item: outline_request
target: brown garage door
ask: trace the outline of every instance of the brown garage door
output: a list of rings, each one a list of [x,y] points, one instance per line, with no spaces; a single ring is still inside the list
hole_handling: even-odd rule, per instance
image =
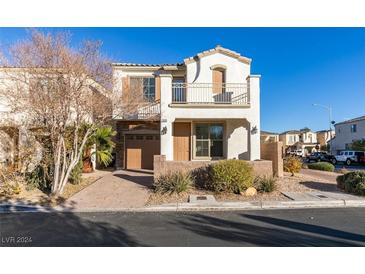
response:
[[[125,136],[125,149],[126,169],[153,169],[153,161],[154,155],[160,155],[160,144],[159,135],[151,135],[133,134],[129,134]]]

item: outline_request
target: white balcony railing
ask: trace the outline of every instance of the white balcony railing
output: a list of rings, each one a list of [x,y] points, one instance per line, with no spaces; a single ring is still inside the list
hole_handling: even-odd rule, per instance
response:
[[[159,118],[160,114],[160,103],[159,101],[155,101],[157,102],[150,103],[145,106],[138,108],[137,119],[154,119]]]
[[[223,84],[209,83],[172,83],[172,103],[177,104],[219,104],[242,105],[249,104],[249,97],[247,85],[242,83],[227,83]]]

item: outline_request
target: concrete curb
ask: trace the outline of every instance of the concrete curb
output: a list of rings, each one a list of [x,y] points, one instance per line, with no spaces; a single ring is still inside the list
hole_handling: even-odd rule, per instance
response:
[[[51,207],[33,206],[18,204],[0,204],[0,213],[32,213],[36,212],[49,213],[58,213],[67,212],[71,213],[94,212],[179,212],[214,211],[228,211],[251,210],[291,209],[310,208],[328,208],[351,207],[365,207],[365,200],[329,200],[325,201],[270,201],[248,202],[232,202],[208,204],[203,205],[187,203],[174,204],[155,206],[151,206],[140,208],[84,208],[80,209],[76,208]]]

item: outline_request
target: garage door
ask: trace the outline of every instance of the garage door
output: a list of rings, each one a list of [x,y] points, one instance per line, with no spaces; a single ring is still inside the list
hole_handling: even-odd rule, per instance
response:
[[[159,135],[151,135],[133,134],[129,134],[125,136],[126,168],[129,169],[153,169],[153,161],[154,155],[160,155],[160,140]]]

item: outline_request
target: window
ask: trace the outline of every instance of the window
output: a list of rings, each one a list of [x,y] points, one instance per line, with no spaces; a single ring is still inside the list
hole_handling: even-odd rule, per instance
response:
[[[195,125],[195,157],[208,158],[218,158],[223,157],[223,124],[215,124],[201,123]]]
[[[155,99],[155,78],[151,77],[134,77],[130,78],[130,85],[132,92],[136,94],[136,95],[141,94],[142,94],[144,99],[150,101],[154,101]]]
[[[354,124],[352,125],[351,126],[351,132],[353,133],[357,132],[357,126],[358,125]]]

